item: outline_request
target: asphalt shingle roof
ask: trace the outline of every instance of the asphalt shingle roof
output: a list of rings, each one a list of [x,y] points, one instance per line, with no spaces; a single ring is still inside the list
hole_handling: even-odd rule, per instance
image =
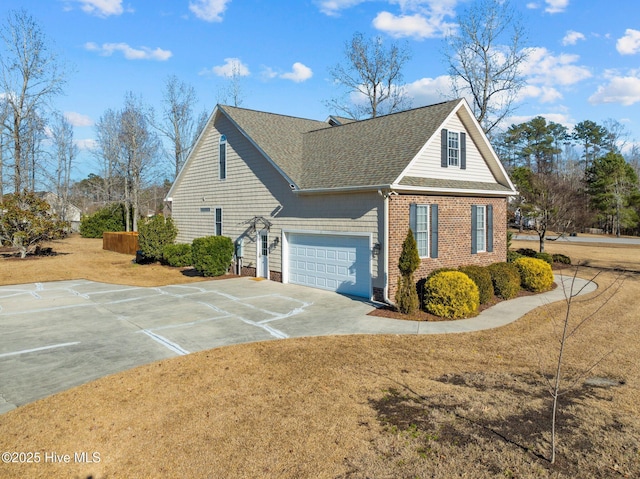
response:
[[[332,127],[329,123],[226,106],[219,107],[283,171],[301,190],[310,189],[342,188],[387,185],[392,184],[424,145],[459,104],[460,99],[429,106]]]

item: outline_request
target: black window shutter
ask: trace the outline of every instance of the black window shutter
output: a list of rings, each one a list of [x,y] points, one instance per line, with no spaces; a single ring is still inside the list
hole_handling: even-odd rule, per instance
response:
[[[448,167],[448,129],[442,129],[441,132],[441,167],[445,168]]]
[[[464,170],[465,168],[466,170],[466,133],[462,132],[460,134],[460,168]]]
[[[475,205],[471,205],[471,254],[477,254],[477,210]]]
[[[439,227],[438,222],[438,205],[433,203],[430,207],[430,214],[431,216],[430,221],[431,225],[430,236],[430,258],[438,258],[438,241],[439,235],[438,231]]]
[[[487,223],[487,252],[493,252],[493,209],[492,205],[486,205]]]

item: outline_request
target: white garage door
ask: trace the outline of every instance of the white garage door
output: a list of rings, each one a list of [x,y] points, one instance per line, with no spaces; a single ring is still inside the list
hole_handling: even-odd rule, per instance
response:
[[[340,235],[335,236],[318,234],[299,234],[289,233],[288,241],[289,282],[338,292],[344,294],[369,298],[371,294],[371,277],[369,243],[369,237],[344,236]]]

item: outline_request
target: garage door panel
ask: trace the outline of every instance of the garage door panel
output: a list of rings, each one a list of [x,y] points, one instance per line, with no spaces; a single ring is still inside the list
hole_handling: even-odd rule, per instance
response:
[[[370,297],[370,260],[369,241],[367,237],[346,236],[339,235],[335,236],[318,234],[293,234],[288,235],[289,273],[289,282],[340,292],[346,294],[366,297]]]

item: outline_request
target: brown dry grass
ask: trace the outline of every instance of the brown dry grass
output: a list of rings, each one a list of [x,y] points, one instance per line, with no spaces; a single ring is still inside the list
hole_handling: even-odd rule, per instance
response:
[[[39,281],[54,281],[74,279],[84,279],[107,283],[144,286],[159,286],[211,279],[195,275],[190,268],[171,268],[157,264],[139,265],[132,262],[133,256],[102,250],[102,239],[81,238],[78,234],[71,237],[49,243],[43,246],[52,247],[55,255],[37,257],[31,256],[23,260],[18,258],[0,259],[0,285],[29,283]]]
[[[549,397],[542,377],[553,369],[552,351],[556,344],[557,320],[563,313],[561,303],[536,310],[511,325],[495,330],[466,334],[431,336],[360,336],[305,338],[227,347],[163,361],[111,376],[0,415],[0,451],[34,451],[72,454],[76,451],[99,452],[99,464],[0,464],[0,477],[151,477],[278,478],[549,477],[640,477],[640,368],[637,299],[640,295],[640,278],[631,275],[622,288],[570,345],[566,362],[566,375],[576,378],[582,367],[604,354],[610,355],[589,375],[607,377],[621,383],[615,388],[592,388],[580,383],[561,399],[559,460],[553,467],[543,458],[549,451]],[[594,294],[573,304],[576,317],[587,315],[595,306]],[[606,260],[590,256],[590,247],[568,245],[574,259]],[[615,249],[624,261],[640,262],[640,248]],[[617,277],[609,271],[598,278],[601,291]],[[44,281],[41,268],[31,281]],[[594,251],[605,256],[609,249],[598,246]]]

